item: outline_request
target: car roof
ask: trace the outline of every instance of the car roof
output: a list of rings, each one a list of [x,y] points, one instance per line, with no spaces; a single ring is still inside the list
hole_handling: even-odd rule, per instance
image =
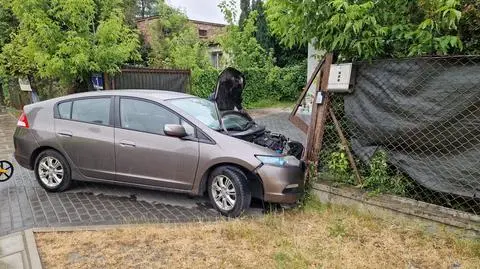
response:
[[[170,91],[156,90],[139,90],[130,89],[126,90],[113,90],[95,91],[80,93],[72,94],[60,97],[59,99],[65,99],[86,97],[105,96],[115,95],[136,97],[151,98],[162,100],[177,99],[181,98],[196,97],[191,95],[183,93]]]

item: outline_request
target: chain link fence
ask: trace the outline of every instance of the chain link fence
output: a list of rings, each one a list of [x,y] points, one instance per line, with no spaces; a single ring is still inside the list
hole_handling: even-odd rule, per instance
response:
[[[330,93],[330,110],[324,135],[318,170],[320,178],[342,184],[357,185],[373,193],[388,193],[398,195],[480,215],[480,56],[460,57],[439,57],[359,62],[354,64],[355,82],[353,93],[347,94]],[[352,153],[360,178],[356,178],[354,169],[348,158],[348,150]],[[339,126],[346,139],[343,143],[338,131]]]

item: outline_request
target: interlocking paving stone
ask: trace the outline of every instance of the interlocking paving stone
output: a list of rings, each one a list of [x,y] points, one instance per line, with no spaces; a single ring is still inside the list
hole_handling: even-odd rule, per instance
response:
[[[0,153],[0,157],[12,161],[15,169],[14,175],[9,181],[0,183],[0,236],[33,227],[48,227],[96,225],[169,222],[210,221],[221,217],[210,205],[206,197],[190,198],[185,195],[102,184],[92,183],[76,183],[68,191],[60,193],[48,193],[36,181],[33,172],[19,166],[12,157],[13,149],[12,138],[16,122],[10,115],[0,114],[0,152],[10,151],[6,154]],[[304,141],[305,136],[288,121],[288,112],[283,112],[260,117],[255,120],[275,132],[282,133],[294,140]],[[262,209],[253,209],[253,214],[258,214]]]

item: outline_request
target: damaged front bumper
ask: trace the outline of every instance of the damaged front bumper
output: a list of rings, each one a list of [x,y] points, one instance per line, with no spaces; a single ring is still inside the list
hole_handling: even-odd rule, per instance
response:
[[[263,183],[264,193],[264,201],[268,202],[286,204],[296,203],[303,194],[304,190],[304,180],[305,166],[303,162],[298,166],[289,166],[281,167],[269,165],[262,165],[255,170],[255,172],[261,179]]]

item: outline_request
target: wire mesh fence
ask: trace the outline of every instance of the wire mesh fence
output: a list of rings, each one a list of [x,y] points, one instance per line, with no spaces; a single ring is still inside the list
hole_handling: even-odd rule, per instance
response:
[[[354,91],[349,94],[330,93],[331,104],[324,135],[318,170],[320,178],[344,184],[358,185],[374,193],[389,193],[444,206],[480,215],[480,56],[460,57],[439,57],[396,60],[386,60],[354,63],[356,73]],[[348,158],[348,151],[351,151],[360,178],[356,179],[354,169]],[[343,142],[338,132],[339,126],[346,138]]]

